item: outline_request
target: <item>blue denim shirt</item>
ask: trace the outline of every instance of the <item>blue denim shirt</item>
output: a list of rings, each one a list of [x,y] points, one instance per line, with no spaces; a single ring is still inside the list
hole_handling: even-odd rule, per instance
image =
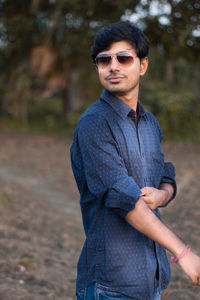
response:
[[[155,117],[138,103],[137,112],[137,123],[135,117],[135,113],[130,107],[104,89],[100,99],[89,107],[79,120],[71,149],[71,157],[72,167],[80,194],[80,200],[83,222],[86,238],[78,263],[77,290],[84,288],[95,281],[105,286],[110,290],[118,292],[128,296],[146,300],[154,294],[156,286],[156,276],[159,280],[159,286],[161,290],[167,287],[170,276],[170,269],[165,250],[159,245],[129,225],[124,218],[129,211],[133,209],[141,193],[141,187],[148,186],[158,188],[161,182],[173,183],[176,193],[175,175],[174,166],[170,163],[165,163],[160,144],[162,139],[162,133],[158,122]],[[155,214],[160,218],[159,210],[155,209]]]

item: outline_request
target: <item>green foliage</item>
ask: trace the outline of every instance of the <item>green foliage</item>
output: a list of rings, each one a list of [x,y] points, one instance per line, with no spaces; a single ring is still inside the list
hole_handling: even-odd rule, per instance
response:
[[[161,61],[157,60],[156,61],[157,53],[151,53],[149,70],[143,81],[140,96],[141,101],[143,102],[146,108],[156,115],[160,122],[164,135],[165,139],[176,139],[200,141],[200,111],[199,80],[199,66],[197,65],[187,63],[184,59],[177,59],[174,65],[174,80],[169,82],[163,79],[159,74],[163,72],[154,72],[155,65]],[[159,60],[162,60],[161,56]]]
[[[180,56],[191,60],[195,60],[200,58],[199,53],[200,43],[200,35],[194,35],[194,30],[199,30],[200,14],[200,6],[199,1],[195,0],[190,1],[184,0],[179,1],[171,0],[161,0],[157,2],[160,6],[160,11],[155,15],[151,15],[149,14],[152,3],[157,1],[145,1],[148,3],[145,6],[141,5],[141,9],[145,10],[148,17],[142,18],[146,28],[145,31],[147,35],[150,38],[151,44],[157,47],[161,47],[164,53],[166,58],[174,59]],[[166,7],[169,9],[164,9]],[[164,18],[164,22],[162,21]]]
[[[26,123],[21,118],[14,117],[10,114],[5,113],[0,114],[0,130],[11,132],[15,132],[15,131],[39,133],[54,135],[59,136],[68,136],[72,137],[78,120],[81,114],[82,114],[89,104],[89,102],[84,105],[78,110],[75,112],[69,112],[68,115],[67,121],[63,120],[62,115],[62,109],[61,102],[59,98],[55,98],[39,99],[31,98],[28,103],[28,119]]]
[[[147,107],[156,115],[160,122],[164,135],[165,139],[181,139],[186,140],[190,139],[193,140],[200,141],[200,136],[199,132],[200,128],[200,113],[199,96],[195,94],[192,90],[188,90],[183,88],[177,91],[176,89],[168,86],[162,83],[157,82],[156,84],[157,88],[144,95],[144,103],[147,103]],[[153,104],[149,107],[150,102]],[[151,99],[147,99],[149,94],[149,98]]]
[[[66,133],[68,131],[67,124],[62,119],[62,111],[61,100],[60,102],[58,98],[49,98],[45,99],[33,99],[29,102],[29,106],[28,108],[29,110],[28,129],[35,132],[39,132],[40,131],[49,134],[49,133],[53,134],[57,133],[58,134]]]
[[[131,17],[137,11],[140,15],[138,24],[142,26],[150,40],[152,48],[148,73],[142,81],[140,97],[142,103],[159,118],[165,136],[169,139],[187,139],[200,140],[199,119],[200,115],[199,96],[199,69],[200,61],[199,50],[200,40],[199,27],[200,5],[198,0],[187,1],[163,0],[158,1],[152,0],[140,1],[134,0],[56,0],[52,1],[40,0],[36,1],[30,0],[26,1],[20,0],[0,0],[0,67],[3,71],[0,75],[0,114],[1,128],[32,130],[40,130],[51,133],[62,132],[72,132],[80,114],[86,106],[97,99],[101,92],[101,88],[90,57],[90,48],[94,37],[99,28],[110,23]],[[39,94],[51,74],[63,74],[69,78],[67,88],[74,85],[75,96],[82,97],[83,106],[75,112],[68,111],[68,120],[63,121],[63,112],[72,100],[64,88],[59,90],[56,96],[45,99]],[[38,46],[44,46],[54,53],[56,58],[48,75],[44,78],[35,78],[29,68],[31,51]],[[151,7],[157,3],[159,7],[157,14],[152,14]],[[70,78],[74,71],[78,73],[77,79],[73,83]],[[164,17],[167,22],[163,22]]]

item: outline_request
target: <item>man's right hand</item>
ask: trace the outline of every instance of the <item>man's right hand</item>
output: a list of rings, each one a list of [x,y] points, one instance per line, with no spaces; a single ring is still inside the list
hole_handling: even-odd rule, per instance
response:
[[[177,257],[182,253],[187,246],[168,228],[161,222],[142,199],[142,197],[140,197],[136,204],[134,209],[129,212],[125,217],[126,221],[132,226],[139,231],[165,248]],[[200,285],[200,258],[192,252],[190,251],[182,258],[178,262],[182,269],[191,279],[194,285]]]
[[[183,270],[189,277],[192,280],[192,284],[195,285],[200,285],[200,257],[196,255],[191,251],[189,252],[188,252],[186,256],[185,256],[181,259],[180,259],[178,263]]]

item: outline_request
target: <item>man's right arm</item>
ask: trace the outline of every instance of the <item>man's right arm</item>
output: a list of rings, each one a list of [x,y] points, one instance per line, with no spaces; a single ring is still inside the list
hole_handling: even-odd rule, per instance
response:
[[[186,245],[169,229],[161,222],[142,199],[140,197],[136,204],[134,209],[129,212],[125,217],[126,221],[132,226],[139,231],[159,244],[172,253],[177,257],[183,252],[186,247]],[[191,279],[194,285],[200,285],[200,257],[189,251],[186,256],[179,261],[179,264],[183,270]]]

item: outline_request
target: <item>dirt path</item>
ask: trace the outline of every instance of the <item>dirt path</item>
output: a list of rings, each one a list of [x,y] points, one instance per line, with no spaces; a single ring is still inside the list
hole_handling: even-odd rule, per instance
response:
[[[69,160],[69,141],[49,137],[20,135],[2,135],[0,137],[0,207],[2,218],[0,226],[0,299],[27,299],[64,299],[69,300],[74,299],[74,289],[76,273],[76,263],[83,237],[77,191],[72,177]]]
[[[0,133],[0,210],[1,214],[0,233],[0,300],[75,300],[74,294],[76,274],[76,264],[84,237],[82,228],[79,204],[79,197],[71,171],[69,156],[69,147],[71,142],[67,140],[44,136],[21,134],[6,134]],[[163,215],[165,222],[196,250],[200,253],[200,238],[199,234],[200,204],[198,197],[200,167],[200,145],[171,144],[164,144],[164,150],[168,159],[173,161],[177,168],[177,177],[180,191],[175,201],[167,208],[163,209]],[[178,268],[173,266],[172,270],[173,274],[171,284],[164,294],[163,299],[173,300],[177,299],[192,300],[200,299],[200,289],[191,287],[188,280]]]

